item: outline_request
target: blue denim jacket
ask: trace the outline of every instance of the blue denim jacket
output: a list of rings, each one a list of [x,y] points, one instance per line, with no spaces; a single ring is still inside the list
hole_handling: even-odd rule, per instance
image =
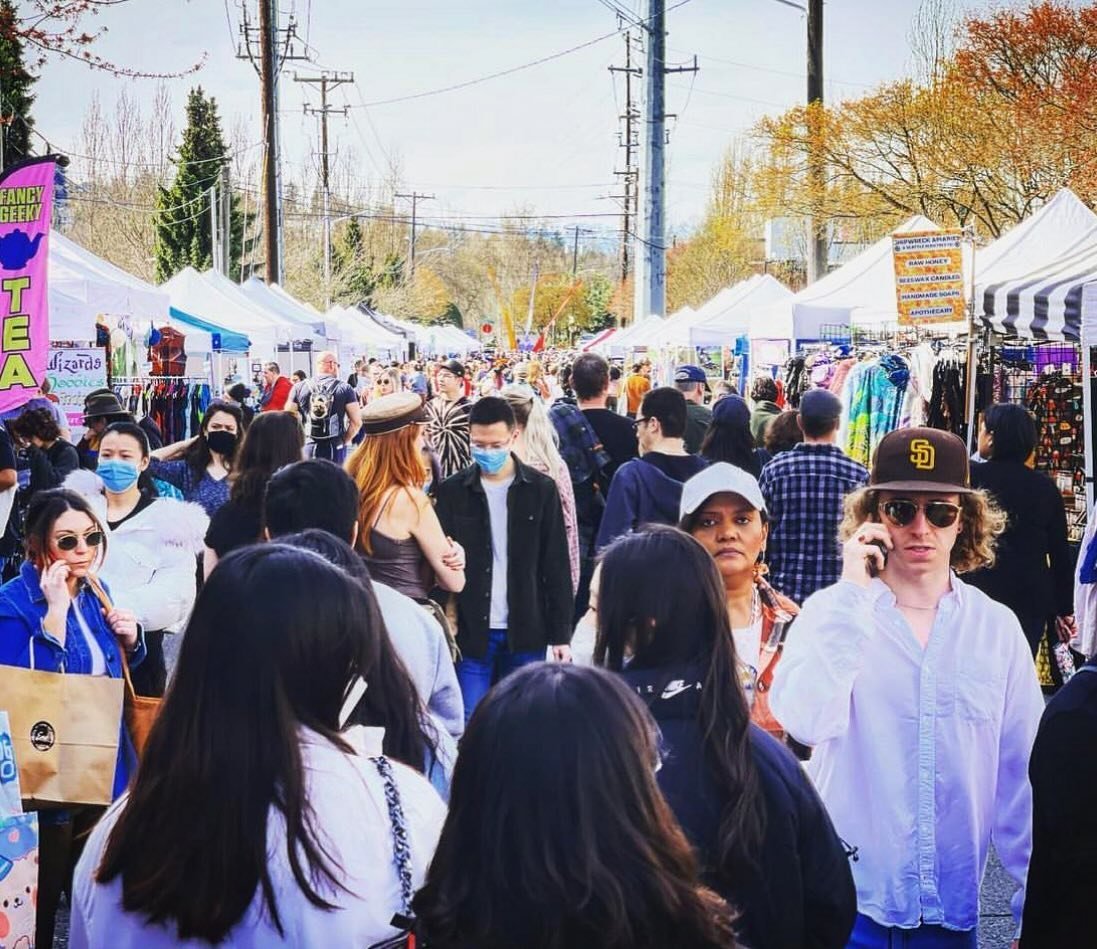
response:
[[[87,674],[91,672],[91,655],[73,610],[79,609],[105,656],[108,674],[112,678],[122,678],[121,655],[115,636],[103,617],[100,602],[87,586],[82,587],[74,599],[66,620],[66,637],[64,647],[43,628],[43,621],[47,612],[47,602],[41,589],[38,570],[31,563],[23,563],[19,576],[0,587],[0,664],[31,668],[30,649],[34,649],[33,668],[39,671]],[[129,777],[136,765],[136,757],[124,723],[120,721],[120,739],[113,793],[116,799],[126,788]],[[145,658],[144,637],[140,635],[136,650],[129,660],[131,670]]]

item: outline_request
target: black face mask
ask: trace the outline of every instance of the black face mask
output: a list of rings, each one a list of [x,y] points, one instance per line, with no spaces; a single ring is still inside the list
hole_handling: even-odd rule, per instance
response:
[[[206,438],[207,444],[211,451],[219,454],[225,456],[231,455],[236,447],[237,441],[237,436],[231,432],[225,431],[213,431],[207,433]]]

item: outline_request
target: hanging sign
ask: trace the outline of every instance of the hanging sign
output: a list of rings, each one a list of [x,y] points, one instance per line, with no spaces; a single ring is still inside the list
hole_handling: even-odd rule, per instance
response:
[[[48,250],[56,158],[49,156],[30,160],[8,167],[0,177],[0,412],[18,408],[38,394],[38,387],[45,374],[49,348],[49,330],[47,296]]]
[[[107,364],[104,350],[100,348],[50,348],[45,375],[50,380],[52,394],[56,395],[60,406],[74,435],[83,429],[83,415],[85,399],[90,392],[107,387]]]
[[[960,229],[899,234],[893,235],[893,252],[897,299],[898,321],[901,325],[958,322],[966,320],[966,300],[963,267],[963,248],[964,234]]]

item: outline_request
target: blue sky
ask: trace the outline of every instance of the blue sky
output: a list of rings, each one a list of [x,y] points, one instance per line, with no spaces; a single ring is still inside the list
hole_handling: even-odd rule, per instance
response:
[[[623,60],[623,39],[614,37],[532,69],[455,92],[365,109],[361,105],[439,88],[528,62],[585,42],[616,28],[615,17],[600,0],[281,0],[283,17],[293,11],[319,65],[355,72],[356,85],[334,93],[333,103],[354,105],[351,119],[332,118],[333,145],[356,150],[366,176],[376,177],[390,155],[397,156],[406,186],[438,194],[428,213],[439,215],[495,215],[521,206],[554,215],[614,213],[615,167],[620,167],[616,117],[623,105],[623,78],[612,79],[606,68]],[[668,213],[672,228],[682,233],[703,214],[711,173],[727,145],[760,117],[803,101],[806,22],[802,14],[772,0],[690,0],[668,14],[668,60],[685,62],[698,55],[701,73],[668,78],[668,111],[680,113],[669,147]],[[241,115],[259,140],[258,83],[251,66],[234,58],[240,0],[131,0],[97,18],[110,29],[98,50],[125,65],[148,70],[180,68],[207,53],[207,64],[196,76],[170,81],[179,121],[187,89],[198,82],[218,99],[226,128]],[[910,70],[909,30],[919,0],[833,0],[826,7],[827,96],[832,99],[862,93],[869,84],[902,76]],[[155,82],[121,80],[69,62],[50,62],[37,86],[36,120],[43,133],[74,150],[87,105],[96,89],[108,111],[123,82],[142,100],[152,99]],[[302,113],[307,88],[287,81],[282,84],[283,136],[286,161],[302,169],[316,150],[316,121]],[[634,11],[647,0],[605,0]],[[610,226],[612,218],[582,223]],[[288,68],[308,71],[308,64],[290,64]]]

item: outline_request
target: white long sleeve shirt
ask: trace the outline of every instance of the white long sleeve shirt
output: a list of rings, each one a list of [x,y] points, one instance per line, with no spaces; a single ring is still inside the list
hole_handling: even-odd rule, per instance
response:
[[[1019,922],[1031,845],[1031,790],[1027,774],[1028,760],[1044,705],[1029,647],[1013,612],[953,576],[951,592],[941,601],[928,643],[923,650],[898,608],[892,591],[877,578],[866,589],[845,580],[810,597],[798,617],[776,672],[769,703],[775,716],[795,739],[815,747],[809,770],[840,836],[859,851],[852,868],[857,888],[859,911],[884,926],[912,928],[924,923],[969,931],[977,926],[979,889],[992,839],[1006,870],[1022,888],[1013,899],[1014,916]]]
[[[360,754],[348,755],[316,734],[302,730],[302,758],[315,825],[347,891],[335,891],[325,882],[315,884],[319,893],[338,907],[332,911],[321,910],[306,899],[293,877],[287,855],[284,822],[278,810],[272,807],[267,827],[269,867],[276,899],[285,932],[278,934],[258,891],[243,917],[220,945],[226,949],[264,949],[277,945],[312,947],[368,946],[397,934],[389,920],[401,909],[400,886],[393,858],[392,832],[382,778],[365,755],[379,753],[382,729],[351,729],[346,737]],[[70,945],[77,949],[174,949],[209,945],[197,940],[180,940],[172,924],[155,924],[123,909],[121,876],[105,884],[93,880],[109,835],[128,799],[124,796],[111,807],[93,831],[75,872]],[[425,778],[396,761],[390,761],[406,819],[414,889],[421,886],[445,819],[446,807]]]

